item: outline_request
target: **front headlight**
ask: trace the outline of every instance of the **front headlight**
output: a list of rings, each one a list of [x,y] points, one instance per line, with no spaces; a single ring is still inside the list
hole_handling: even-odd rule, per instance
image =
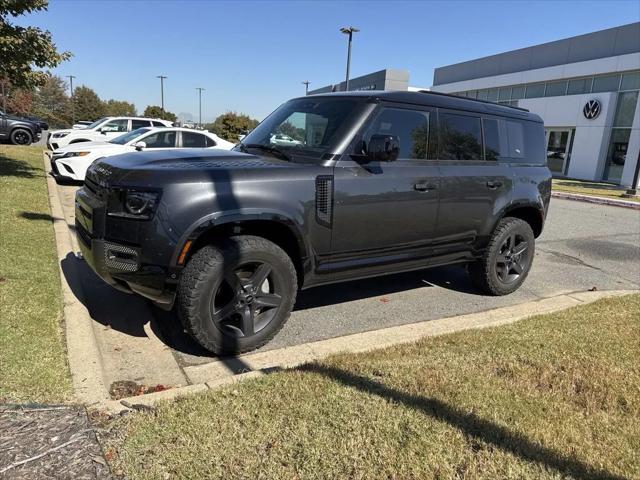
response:
[[[52,135],[53,138],[62,138],[68,135],[68,132],[59,132]]]
[[[92,152],[87,151],[83,151],[81,152],[69,152],[63,155],[65,156],[62,157],[67,158],[81,156],[85,156],[90,154]]]
[[[108,209],[108,215],[119,217],[146,220],[151,218],[157,207],[160,195],[160,191],[145,191],[134,189],[125,189],[114,191]]]

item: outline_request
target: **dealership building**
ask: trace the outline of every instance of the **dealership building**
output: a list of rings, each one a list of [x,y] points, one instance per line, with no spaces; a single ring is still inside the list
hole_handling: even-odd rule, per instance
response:
[[[640,104],[638,100],[640,85],[640,22],[445,66],[435,69],[433,85],[429,90],[521,107],[539,115],[545,122],[548,164],[555,176],[608,182],[628,186],[632,184],[640,151]],[[408,71],[390,69],[351,79],[350,90],[425,90],[428,88],[410,87]],[[344,90],[344,82],[310,92],[309,94]]]

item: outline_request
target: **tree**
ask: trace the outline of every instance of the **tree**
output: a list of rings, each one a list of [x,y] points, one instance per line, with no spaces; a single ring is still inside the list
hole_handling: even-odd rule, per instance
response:
[[[52,75],[48,75],[43,85],[34,90],[33,103],[31,111],[32,115],[46,121],[52,127],[56,128],[69,126],[71,122],[71,104],[70,99],[67,94],[67,84],[62,78]]]
[[[206,128],[220,137],[228,141],[235,143],[239,141],[239,135],[244,135],[256,127],[259,122],[245,114],[239,114],[235,112],[227,112],[215,118],[217,119],[211,124],[206,125]]]
[[[33,95],[31,91],[24,89],[12,89],[7,96],[6,103],[7,112],[17,115],[24,116],[28,115],[32,109]]]
[[[134,105],[125,101],[110,99],[105,104],[105,114],[108,116],[136,116],[136,110]]]
[[[75,118],[79,120],[93,121],[105,116],[105,105],[93,90],[85,86],[79,86],[74,92]]]
[[[2,0],[0,4],[0,78],[4,85],[8,81],[14,86],[29,89],[43,84],[46,80],[46,72],[34,70],[34,67],[39,69],[54,68],[71,56],[70,52],[58,52],[50,32],[36,27],[26,27],[13,24],[8,21],[8,17],[15,17],[34,12],[47,10],[48,0]]]
[[[143,114],[144,117],[151,118],[157,118],[174,122],[177,120],[177,116],[173,113],[168,111],[163,110],[160,106],[150,105],[146,107],[146,108]]]

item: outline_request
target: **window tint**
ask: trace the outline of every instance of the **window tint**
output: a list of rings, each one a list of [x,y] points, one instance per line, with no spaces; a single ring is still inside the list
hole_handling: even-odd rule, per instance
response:
[[[547,83],[546,87],[545,96],[547,97],[560,96],[564,96],[566,92],[567,86],[567,81],[560,81],[558,82],[553,82]]]
[[[545,139],[544,128],[541,123],[526,121],[505,120],[506,127],[508,151],[507,156],[513,162],[517,162],[535,164],[543,164],[546,160]]]
[[[617,91],[619,87],[620,81],[620,74],[614,74],[616,75],[611,75],[595,77],[593,81],[592,93],[612,91]]]
[[[500,143],[499,125],[497,119],[483,119],[485,155],[485,159],[488,160],[494,161],[503,155]]]
[[[149,127],[151,125],[151,121],[141,120],[137,120],[133,119],[132,122],[132,130],[135,130],[139,128]]]
[[[525,91],[525,87],[521,85],[522,86],[514,86],[512,90],[512,94],[511,98],[516,100],[524,98]]]
[[[152,121],[152,125],[155,127],[166,127],[166,125],[160,122],[156,121]]]
[[[581,79],[575,79],[568,82],[567,94],[570,95],[587,93],[590,91],[592,78],[583,78]]]
[[[545,83],[535,84],[527,85],[526,88],[525,98],[538,98],[544,96],[545,88]]]
[[[524,158],[525,154],[524,135],[524,129],[521,122],[511,121],[506,121],[508,145],[508,157],[515,158]]]
[[[147,148],[172,148],[176,146],[176,131],[160,131],[143,138],[140,140],[145,142]]]
[[[182,146],[185,148],[202,148],[206,147],[206,140],[204,135],[198,133],[186,132],[182,132]]]
[[[372,135],[394,135],[398,137],[400,146],[399,159],[426,159],[429,145],[429,112],[400,109],[384,108],[377,116],[373,122],[367,129],[363,137],[363,140],[366,146],[370,140]]]
[[[498,99],[498,93],[500,91],[496,88],[488,90],[487,96],[487,100],[489,101],[496,102]]]
[[[108,122],[100,128],[106,132],[128,132],[128,119],[119,119],[117,120],[113,120]]]
[[[446,160],[482,160],[481,126],[479,118],[471,116],[444,113],[440,115],[440,139],[441,145],[440,154],[440,158]]]
[[[621,85],[621,90],[633,90],[640,89],[640,72],[635,72],[631,73],[623,74]]]
[[[498,100],[510,100],[511,98],[511,87],[503,87],[499,89],[498,98]]]
[[[209,137],[205,137],[206,139],[206,146],[209,147],[214,147],[216,146],[216,142],[211,138]]]

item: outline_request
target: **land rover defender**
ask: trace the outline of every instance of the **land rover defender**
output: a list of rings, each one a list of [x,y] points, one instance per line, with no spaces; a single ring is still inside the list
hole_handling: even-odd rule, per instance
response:
[[[76,226],[84,258],[99,276],[118,290],[140,294],[167,310],[175,305],[184,327],[204,347],[216,353],[238,353],[262,346],[280,330],[291,312],[298,290],[319,285],[450,264],[466,265],[475,286],[490,295],[507,295],[521,286],[530,271],[534,257],[535,238],[541,234],[549,204],[552,178],[546,165],[544,127],[540,118],[524,109],[429,92],[368,92],[313,95],[287,101],[229,151],[178,150],[133,152],[95,161],[88,169],[84,186],[76,195]],[[286,137],[292,140],[285,142],[273,140]]]

